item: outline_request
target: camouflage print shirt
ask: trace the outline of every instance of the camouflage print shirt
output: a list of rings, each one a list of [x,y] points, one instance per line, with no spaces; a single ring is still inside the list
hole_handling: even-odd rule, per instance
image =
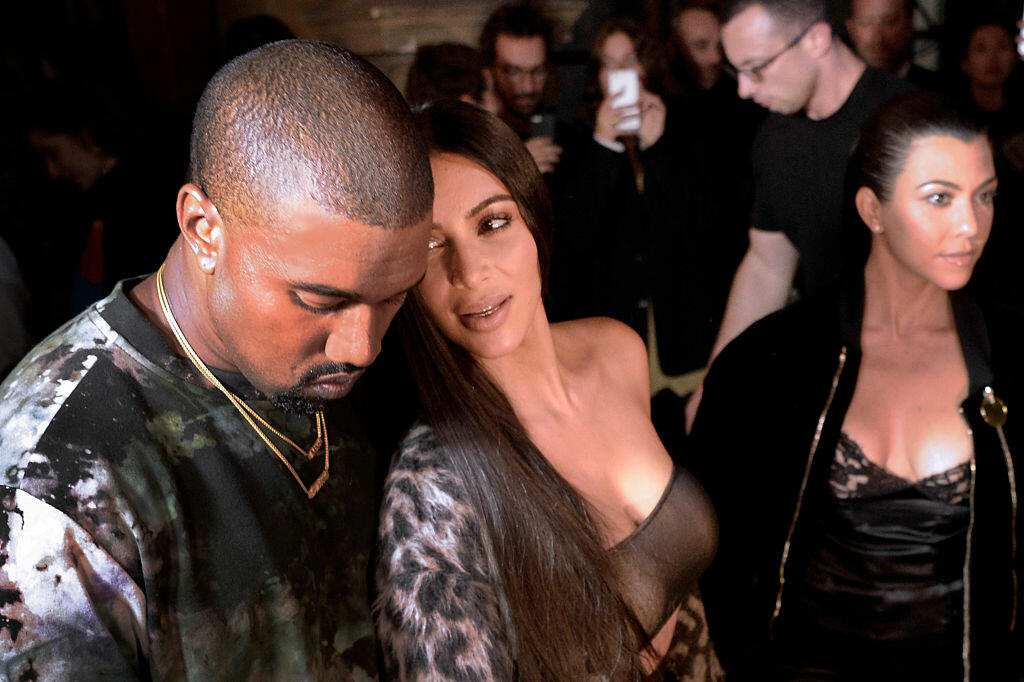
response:
[[[374,480],[375,461],[347,405],[333,406],[328,417],[330,480],[313,500],[308,500],[288,471],[221,393],[211,387],[142,315],[121,288],[64,326],[30,353],[0,388],[0,680],[186,679],[195,680],[287,679],[369,680],[377,677],[365,573],[376,527]],[[271,423],[301,446],[316,439],[313,418],[277,412],[240,376],[218,372],[218,377]],[[308,486],[324,468],[323,451],[311,461],[293,449],[291,462]]]

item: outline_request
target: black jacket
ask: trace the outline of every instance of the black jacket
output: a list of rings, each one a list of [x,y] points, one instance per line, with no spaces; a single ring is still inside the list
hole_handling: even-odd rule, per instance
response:
[[[722,351],[710,370],[693,432],[693,460],[686,463],[708,489],[721,522],[720,553],[702,583],[712,637],[731,679],[765,679],[774,615],[786,611],[785,577],[799,573],[805,536],[827,490],[829,467],[858,376],[860,327],[863,315],[863,281],[858,279],[835,291],[776,313],[755,324]],[[970,554],[965,579],[969,618],[969,664],[965,680],[1019,680],[1024,645],[1021,635],[1022,606],[1021,517],[1013,471],[1021,464],[1024,404],[1024,321],[1016,314],[983,308],[962,293],[952,293],[954,315],[970,379],[969,398],[960,406],[973,434],[975,459],[969,537]],[[999,432],[982,417],[981,406],[989,391],[1008,406],[1004,448]]]
[[[682,374],[705,365],[721,319],[733,274],[746,247],[746,226],[724,220],[725,209],[715,204],[713,192],[726,185],[706,162],[714,156],[699,120],[689,114],[682,105],[668,99],[665,130],[658,142],[638,153],[643,172],[643,193],[639,192],[627,154],[610,150],[593,140],[591,131],[580,127],[573,142],[567,146],[552,183],[555,224],[548,312],[553,321],[598,315],[613,317],[631,326],[647,340],[647,300],[653,301],[661,366],[667,375]],[[737,191],[732,189],[731,206],[742,202]]]

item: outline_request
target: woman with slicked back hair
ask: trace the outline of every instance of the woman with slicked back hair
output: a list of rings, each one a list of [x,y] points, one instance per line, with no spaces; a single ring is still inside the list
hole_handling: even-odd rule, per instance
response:
[[[938,94],[918,93],[894,98],[867,119],[847,166],[846,206],[869,247],[852,256],[861,263],[842,286],[763,319],[725,348],[711,368],[693,431],[695,459],[690,464],[709,491],[721,520],[722,548],[704,583],[711,628],[730,679],[837,680],[1018,680],[1024,659],[1021,637],[1021,520],[1015,472],[1020,472],[1022,355],[1024,319],[978,301],[963,292],[990,232],[996,183],[991,146],[984,129]]]
[[[640,338],[625,325],[603,317],[549,325],[543,306],[552,218],[545,184],[530,156],[511,129],[486,112],[462,103],[439,103],[417,114],[430,149],[436,190],[430,260],[425,278],[412,294],[401,322],[410,360],[420,388],[426,422],[409,432],[386,483],[380,535],[377,623],[387,674],[400,680],[556,680],[719,679],[719,670],[693,584],[714,555],[717,525],[704,493],[687,472],[674,466],[650,423],[646,352]]]

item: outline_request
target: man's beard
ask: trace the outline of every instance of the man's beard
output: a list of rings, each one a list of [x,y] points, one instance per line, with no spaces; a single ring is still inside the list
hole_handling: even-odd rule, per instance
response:
[[[537,109],[540,105],[541,97],[539,93],[515,96],[514,95],[505,100],[506,109],[510,110],[520,117],[525,118],[529,118]]]
[[[287,413],[309,415],[323,409],[329,402],[315,397],[303,395],[301,391],[323,377],[339,374],[360,374],[365,368],[349,363],[327,363],[313,367],[306,371],[295,385],[284,391],[268,397],[269,402],[276,408]]]

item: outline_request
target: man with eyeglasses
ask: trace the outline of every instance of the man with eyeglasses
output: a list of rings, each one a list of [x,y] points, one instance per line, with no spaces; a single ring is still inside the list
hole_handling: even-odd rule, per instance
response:
[[[864,120],[881,102],[913,87],[867,65],[836,37],[827,19],[827,0],[731,0],[724,9],[722,39],[727,62],[725,69],[736,76],[740,98],[751,99],[772,112],[754,140],[751,158],[754,181],[754,202],[748,249],[735,274],[726,309],[710,360],[731,340],[757,320],[785,306],[794,285],[805,298],[834,283],[842,270],[847,243],[841,227],[843,179],[847,156]],[[699,389],[687,406],[687,425],[691,424],[701,395]]]
[[[489,17],[482,30],[480,44],[486,67],[492,78],[495,90],[504,107],[500,117],[521,137],[542,173],[553,173],[561,155],[562,148],[555,144],[553,118],[538,115],[548,77],[548,57],[552,40],[552,25],[534,6],[524,2],[515,2],[498,7]]]

